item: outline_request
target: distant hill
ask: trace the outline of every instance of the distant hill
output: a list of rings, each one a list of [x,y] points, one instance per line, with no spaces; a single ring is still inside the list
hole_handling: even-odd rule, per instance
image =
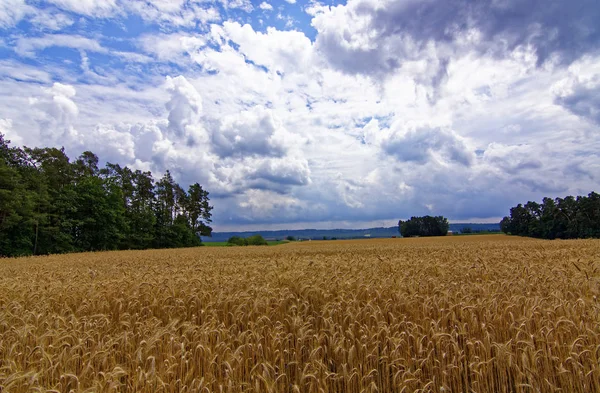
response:
[[[282,240],[289,236],[292,236],[297,239],[323,240],[324,236],[328,239],[353,239],[370,237],[371,238],[389,238],[393,236],[399,236],[398,227],[384,227],[364,229],[315,229],[293,230],[263,231],[229,232],[213,232],[212,237],[202,237],[203,242],[221,242],[226,241],[233,236],[247,237],[258,234],[262,235],[266,240]],[[460,233],[463,228],[468,227],[474,232],[489,231],[500,231],[500,224],[462,223],[450,224],[450,230],[456,233]]]

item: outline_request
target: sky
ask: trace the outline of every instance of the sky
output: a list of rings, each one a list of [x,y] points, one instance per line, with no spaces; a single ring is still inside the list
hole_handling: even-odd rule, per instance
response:
[[[395,225],[398,220],[418,215],[443,215],[455,222],[496,222],[518,203],[549,197],[586,194],[600,189],[600,3],[596,0],[356,0],[340,1],[264,0],[0,0],[0,131],[15,145],[64,147],[72,159],[89,149],[105,161],[151,171],[158,178],[168,169],[182,186],[197,182],[210,192],[215,230],[354,228]]]

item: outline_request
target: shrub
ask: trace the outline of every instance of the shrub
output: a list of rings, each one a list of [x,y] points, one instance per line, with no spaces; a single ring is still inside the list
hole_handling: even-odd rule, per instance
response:
[[[249,244],[248,243],[247,239],[242,238],[238,236],[232,236],[234,237],[229,238],[227,243],[231,245],[241,246],[245,246]]]
[[[255,235],[251,236],[246,239],[247,245],[256,246],[268,245],[267,241],[260,235]]]

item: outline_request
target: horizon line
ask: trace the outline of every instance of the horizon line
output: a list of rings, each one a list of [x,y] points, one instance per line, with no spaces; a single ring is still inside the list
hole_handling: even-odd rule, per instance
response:
[[[397,225],[388,227],[384,226],[380,227],[358,228],[343,228],[321,229],[314,228],[292,229],[275,229],[253,230],[235,230],[213,231],[213,233],[244,233],[267,232],[274,232],[297,231],[307,231],[311,230],[318,231],[335,231],[337,230],[354,231],[376,229],[382,228],[387,229],[397,227]],[[465,225],[469,224],[484,225],[499,225],[499,223],[471,222],[451,222],[448,224],[453,225],[463,224]],[[207,236],[201,236],[204,237],[209,237]]]

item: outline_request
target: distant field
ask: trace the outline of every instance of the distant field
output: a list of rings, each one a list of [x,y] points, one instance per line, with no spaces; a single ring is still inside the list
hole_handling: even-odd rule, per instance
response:
[[[600,240],[546,241],[492,235],[484,236],[346,241],[294,242],[281,247],[204,247],[182,250],[128,251],[0,260],[0,392],[373,392],[600,392]]]
[[[203,244],[208,247],[232,247],[226,242],[210,242],[204,241]],[[268,245],[271,246],[285,244],[290,242],[288,241],[267,241]]]
[[[495,235],[506,235],[502,232],[498,231],[496,232],[488,232],[480,233],[482,232],[466,233],[454,233],[453,236],[481,236],[486,235],[484,236]]]

